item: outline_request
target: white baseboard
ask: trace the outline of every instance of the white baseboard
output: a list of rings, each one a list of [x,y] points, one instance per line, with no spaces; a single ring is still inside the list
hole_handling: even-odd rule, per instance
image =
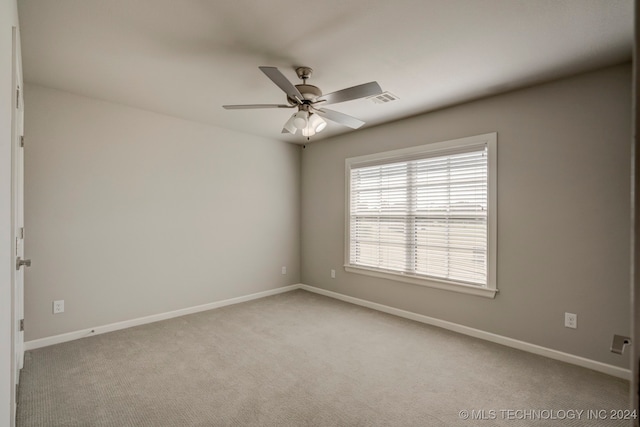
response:
[[[394,315],[445,329],[528,352],[590,369],[620,378],[631,380],[631,371],[626,369],[544,347],[469,327],[411,312],[353,297],[311,286],[302,284],[299,288],[315,293]]]
[[[294,284],[248,295],[214,302],[144,317],[124,321],[66,333],[25,342],[24,347],[25,351],[39,348],[70,341],[90,336],[114,331],[159,321],[204,311],[257,299],[298,289],[302,286],[299,284]]]
[[[90,336],[114,331],[186,315],[253,300],[294,290],[301,289],[368,308],[438,327],[521,350],[590,369],[627,380],[631,380],[631,371],[626,369],[544,347],[469,327],[365,300],[303,284],[295,284],[248,295],[177,310],[173,311],[90,328],[30,341],[24,343],[25,351],[70,341]]]

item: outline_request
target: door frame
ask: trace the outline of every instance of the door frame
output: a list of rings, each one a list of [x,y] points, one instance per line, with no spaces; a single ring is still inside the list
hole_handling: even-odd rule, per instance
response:
[[[11,255],[12,265],[15,265],[17,256],[24,257],[23,234],[16,231],[24,227],[24,159],[22,143],[24,131],[23,86],[21,57],[20,36],[18,26],[13,26],[12,31],[12,93],[11,122],[11,244]],[[11,280],[11,401],[11,425],[15,425],[15,421],[17,402],[17,386],[19,382],[20,370],[23,366],[24,358],[24,334],[20,326],[24,311],[24,268],[16,269],[12,267]]]

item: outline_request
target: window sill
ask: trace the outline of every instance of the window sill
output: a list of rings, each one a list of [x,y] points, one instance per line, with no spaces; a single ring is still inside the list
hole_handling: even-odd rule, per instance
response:
[[[424,279],[405,275],[398,273],[391,273],[369,268],[349,265],[344,265],[345,271],[353,273],[360,274],[397,281],[433,288],[489,298],[494,298],[498,290],[477,286],[451,282],[443,280],[431,279]]]

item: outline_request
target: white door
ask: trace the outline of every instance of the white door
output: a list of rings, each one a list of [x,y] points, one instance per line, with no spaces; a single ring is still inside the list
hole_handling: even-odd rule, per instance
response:
[[[13,358],[12,363],[14,371],[14,382],[18,385],[20,370],[23,366],[24,358],[24,336],[22,319],[24,318],[24,266],[30,263],[24,260],[24,168],[23,143],[24,113],[21,66],[19,42],[19,35],[14,27],[13,42],[13,86],[15,97],[13,101],[12,116],[12,155],[13,159],[12,178],[13,234],[14,253],[16,266],[13,278],[13,319],[12,323],[13,347]]]
[[[16,334],[15,337],[17,371],[23,367],[23,351],[24,334],[21,322],[24,317],[24,265],[20,266],[18,263],[30,262],[24,260],[25,255],[24,248],[24,164],[23,131],[22,88],[18,85],[18,93],[20,93],[18,101],[18,118],[14,156],[14,187],[15,217],[14,217],[16,268],[14,288]]]

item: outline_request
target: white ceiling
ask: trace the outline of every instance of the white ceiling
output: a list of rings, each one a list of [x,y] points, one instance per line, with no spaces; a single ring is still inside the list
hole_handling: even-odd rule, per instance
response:
[[[380,105],[364,99],[332,105],[332,109],[358,117],[371,126],[520,87],[630,60],[633,40],[633,0],[325,0],[321,1],[285,0],[19,0],[19,8],[25,81],[139,108],[289,142],[306,143],[305,137],[280,134],[292,109],[224,110],[222,104],[286,103],[286,95],[257,68],[261,65],[276,66],[295,84],[299,83],[294,68],[303,65],[315,69],[309,83],[320,87],[326,93],[374,80],[400,100]],[[316,140],[353,130],[330,122],[326,130],[311,139]]]

